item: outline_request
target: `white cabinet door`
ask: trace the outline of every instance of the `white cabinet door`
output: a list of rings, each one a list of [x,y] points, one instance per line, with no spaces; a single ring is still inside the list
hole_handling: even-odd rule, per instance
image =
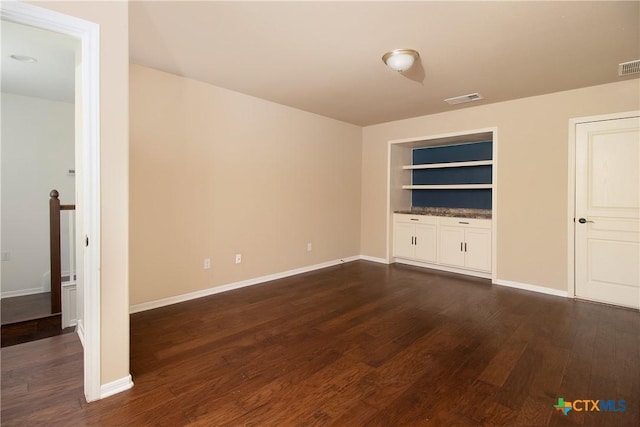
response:
[[[450,266],[461,267],[482,271],[491,271],[491,230],[441,225],[439,233],[439,263]]]
[[[394,257],[410,258],[414,258],[415,254],[415,247],[413,243],[414,235],[415,225],[407,223],[396,222],[394,226]]]
[[[439,228],[439,233],[438,240],[439,244],[438,261],[440,264],[460,267],[464,267],[465,259],[463,248],[464,238],[464,228],[458,227],[445,226],[441,225]]]
[[[394,257],[420,261],[434,265],[438,265],[456,268],[448,271],[473,270],[484,273],[491,272],[492,264],[492,243],[491,220],[448,217],[437,217],[398,214],[394,216]]]
[[[464,241],[465,245],[465,267],[476,270],[487,271],[491,271],[491,231],[486,229],[476,229],[470,228],[465,230],[465,237]]]
[[[437,247],[436,243],[437,239],[437,226],[435,225],[419,224],[421,225],[415,225],[415,241],[414,239],[415,247],[415,257],[422,261],[433,262],[437,262]]]

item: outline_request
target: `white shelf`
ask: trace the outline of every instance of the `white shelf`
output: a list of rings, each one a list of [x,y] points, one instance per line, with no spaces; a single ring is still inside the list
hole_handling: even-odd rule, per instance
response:
[[[483,166],[488,165],[492,165],[492,160],[484,160],[480,161],[456,162],[440,163],[428,164],[406,165],[402,167],[405,170],[430,169],[444,168],[463,167]]]
[[[438,190],[461,189],[491,189],[493,184],[454,184],[452,185],[403,185],[401,189],[414,190]]]

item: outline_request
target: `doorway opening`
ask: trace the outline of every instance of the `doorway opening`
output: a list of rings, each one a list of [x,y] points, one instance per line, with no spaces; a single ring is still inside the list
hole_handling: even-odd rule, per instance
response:
[[[79,42],[79,61],[75,68],[75,132],[76,220],[76,234],[81,245],[77,245],[77,252],[82,252],[82,262],[76,265],[76,275],[83,278],[77,292],[77,323],[76,330],[84,348],[84,391],[88,402],[101,398],[100,329],[100,117],[99,111],[100,97],[99,60],[100,56],[99,41],[99,26],[94,23],[47,9],[22,2],[1,2],[0,7],[0,17],[2,21],[25,25],[73,37]]]
[[[3,60],[1,79],[2,98],[1,179],[1,228],[2,264],[0,283],[2,302],[2,347],[17,344],[73,331],[77,323],[77,289],[82,277],[78,275],[75,266],[82,265],[82,252],[75,252],[76,221],[75,208],[76,193],[75,160],[75,90],[76,58],[81,43],[75,37],[3,20],[1,24]],[[66,209],[59,214],[61,220],[57,226],[56,241],[51,241],[49,193],[54,189],[59,193]]]

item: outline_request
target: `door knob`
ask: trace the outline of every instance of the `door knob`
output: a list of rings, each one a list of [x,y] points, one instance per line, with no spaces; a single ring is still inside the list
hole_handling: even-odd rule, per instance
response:
[[[578,222],[582,224],[587,223],[594,223],[594,221],[591,221],[584,218],[579,218]]]

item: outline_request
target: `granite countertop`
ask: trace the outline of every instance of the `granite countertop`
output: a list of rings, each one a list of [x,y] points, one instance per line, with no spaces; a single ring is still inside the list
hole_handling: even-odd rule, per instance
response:
[[[422,215],[466,218],[487,219],[492,219],[492,211],[488,209],[451,208],[439,207],[414,207],[409,210],[398,210],[393,212],[403,214]]]

